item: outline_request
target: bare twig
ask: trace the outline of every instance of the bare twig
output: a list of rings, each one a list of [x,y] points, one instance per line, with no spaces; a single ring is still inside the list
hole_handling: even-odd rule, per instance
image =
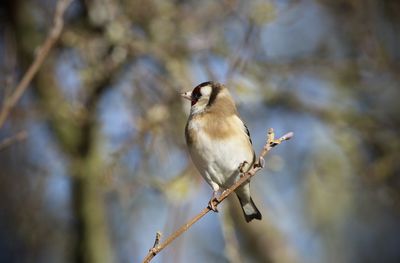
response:
[[[155,241],[153,246],[149,251],[149,253],[154,253],[153,251],[157,250],[158,246],[159,248],[159,243],[161,238],[161,234],[162,236],[161,232],[157,232],[156,235]],[[155,253],[154,256],[156,255]]]
[[[229,188],[222,192],[222,193],[217,199],[213,201],[214,206],[216,207],[240,186],[254,176],[257,172],[263,168],[263,159],[270,150],[284,141],[291,139],[293,136],[293,132],[288,133],[278,139],[275,139],[274,132],[271,127],[268,131],[267,141],[260,154],[258,160],[249,171],[243,174],[238,181]],[[144,263],[150,262],[152,258],[156,255],[192,226],[195,223],[212,209],[208,206],[199,213],[188,222],[168,237],[165,241],[158,245],[158,244],[149,250],[149,252],[144,259],[143,262]],[[159,242],[160,237],[157,234],[155,244]]]
[[[64,24],[63,20],[63,16],[66,10],[69,5],[73,0],[59,0],[57,4],[52,28],[48,34],[46,39],[43,45],[39,49],[34,60],[13,92],[5,101],[2,107],[0,114],[0,128],[2,127],[12,109],[16,104],[28,87],[29,84],[37,72],[52,48],[58,39],[61,33]]]
[[[16,134],[10,137],[3,139],[0,143],[0,151],[1,151],[11,145],[16,142],[21,141],[27,138],[28,134],[26,131],[21,131]]]

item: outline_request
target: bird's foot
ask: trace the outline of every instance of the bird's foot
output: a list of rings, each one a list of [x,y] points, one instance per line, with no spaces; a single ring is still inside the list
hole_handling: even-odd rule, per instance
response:
[[[241,163],[238,168],[239,171],[242,175],[241,176],[246,172],[243,170],[244,168],[248,163],[249,162],[245,161]]]
[[[217,196],[217,191],[213,191],[213,193],[211,199],[209,201],[208,206],[212,211],[217,212],[218,212],[218,210],[216,206],[218,203],[218,198],[217,200],[218,194]]]

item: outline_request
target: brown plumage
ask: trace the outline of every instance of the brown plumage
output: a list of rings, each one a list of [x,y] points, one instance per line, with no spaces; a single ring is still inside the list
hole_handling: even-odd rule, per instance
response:
[[[204,111],[201,112],[195,115],[191,115],[187,124],[185,128],[185,132],[186,140],[188,144],[192,144],[196,139],[196,135],[192,130],[188,128],[189,121],[194,120],[200,120],[208,124],[204,127],[204,131],[211,137],[220,139],[227,138],[233,135],[234,128],[227,119],[233,116],[238,115],[236,107],[234,102],[229,94],[226,94],[227,90],[224,86],[219,84],[215,84],[211,93],[210,98]],[[218,100],[215,99],[218,97]]]
[[[205,82],[194,88],[192,92],[187,92],[181,95],[192,102],[191,112],[185,130],[186,139],[192,159],[201,174],[213,189],[213,198],[220,187],[225,189],[232,185],[238,178],[239,173],[238,169],[239,165],[245,161],[248,163],[244,168],[249,170],[255,160],[255,156],[252,146],[248,130],[239,117],[235,104],[229,92],[223,85],[212,82]],[[250,196],[250,187],[248,182],[235,191],[240,201],[247,223],[253,219],[261,219],[261,215]],[[210,199],[210,207],[214,210],[213,204]]]

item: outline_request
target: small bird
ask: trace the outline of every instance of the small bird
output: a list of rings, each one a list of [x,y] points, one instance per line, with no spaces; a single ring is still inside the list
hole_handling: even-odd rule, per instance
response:
[[[208,206],[217,213],[217,210],[213,203],[220,189],[227,189],[239,179],[240,171],[239,166],[244,173],[249,170],[254,164],[256,157],[252,145],[248,129],[239,116],[233,99],[228,90],[224,85],[214,82],[209,81],[200,84],[192,90],[181,94],[181,96],[191,101],[191,106],[190,115],[185,130],[186,141],[193,162],[202,176],[213,189],[213,193]],[[236,190],[235,192],[239,199],[246,221],[249,222],[254,219],[261,220],[262,216],[252,200],[250,193],[250,180]]]

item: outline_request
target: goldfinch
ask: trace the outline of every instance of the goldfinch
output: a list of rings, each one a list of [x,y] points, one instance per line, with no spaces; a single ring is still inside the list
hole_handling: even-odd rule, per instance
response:
[[[246,126],[239,117],[235,104],[228,90],[224,85],[213,82],[204,82],[197,86],[193,90],[180,94],[185,98],[191,101],[191,105],[190,114],[186,125],[185,132],[186,142],[193,162],[202,176],[213,189],[213,194],[209,204],[210,208],[215,211],[217,210],[212,201],[216,197],[219,190],[229,188],[233,183],[239,179],[239,168],[243,163],[242,171],[248,171],[254,163],[256,157],[252,145],[249,132]],[[239,199],[246,221],[249,222],[254,219],[261,220],[262,216],[252,200],[250,193],[250,182],[247,182],[235,191]]]

